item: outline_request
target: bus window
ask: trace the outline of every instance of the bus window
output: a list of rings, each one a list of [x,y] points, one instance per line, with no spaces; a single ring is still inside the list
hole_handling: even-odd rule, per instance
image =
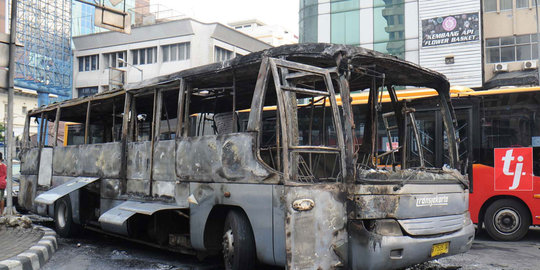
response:
[[[532,98],[530,93],[518,93],[503,99],[489,96],[483,97],[484,109],[480,111],[481,116],[482,148],[482,163],[493,166],[493,148],[519,147],[529,147],[532,143],[531,139],[535,120],[537,113],[536,109],[526,105],[527,99]]]
[[[152,128],[153,113],[154,101],[154,94],[145,94],[147,95],[135,96],[132,101],[131,118],[131,127],[133,136],[132,141],[138,142],[149,141],[151,140]]]
[[[160,114],[160,125],[159,140],[167,140],[174,139],[176,136],[177,113],[178,90],[174,89],[175,90],[164,91],[162,95],[162,110]]]
[[[124,97],[124,95],[105,100],[95,100],[91,101],[90,110],[88,137],[88,144],[104,143],[120,141],[121,137]]]

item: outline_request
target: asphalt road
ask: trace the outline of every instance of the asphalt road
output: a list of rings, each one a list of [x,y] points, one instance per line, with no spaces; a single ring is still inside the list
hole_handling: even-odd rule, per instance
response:
[[[69,239],[59,238],[59,248],[50,261],[41,269],[48,270],[97,269],[166,269],[195,270],[220,269],[220,261],[216,259],[208,259],[202,262],[193,256],[182,255],[153,248],[89,231],[85,231],[83,235],[75,239]],[[455,269],[472,270],[488,269],[523,270],[533,270],[540,269],[540,229],[532,229],[523,241],[515,242],[497,242],[490,239],[486,233],[479,233],[471,249],[468,253],[440,259],[409,268],[406,270],[451,270]],[[273,270],[281,268],[264,267],[259,269]]]

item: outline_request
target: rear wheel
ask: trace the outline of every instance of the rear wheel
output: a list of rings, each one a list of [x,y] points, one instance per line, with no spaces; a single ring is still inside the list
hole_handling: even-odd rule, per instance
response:
[[[231,210],[227,215],[224,226],[222,246],[223,255],[224,259],[225,269],[230,270],[245,270],[254,269],[256,260],[255,243],[253,233],[248,218],[242,211],[236,210]]]
[[[524,237],[528,231],[531,222],[531,218],[525,206],[519,202],[509,199],[503,199],[493,202],[487,209],[485,215],[484,222],[486,230],[491,237],[496,240],[507,241],[517,241]]]
[[[56,201],[55,206],[54,218],[56,231],[60,236],[65,237],[70,237],[74,235],[77,231],[77,225],[73,223],[71,203],[69,196],[70,195],[66,195]]]

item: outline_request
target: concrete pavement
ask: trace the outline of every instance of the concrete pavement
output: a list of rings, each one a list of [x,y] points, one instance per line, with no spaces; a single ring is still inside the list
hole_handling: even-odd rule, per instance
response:
[[[9,217],[0,217],[0,270],[8,269],[27,270],[36,270],[43,266],[57,249],[57,244],[56,233],[52,230],[42,226],[32,225],[30,220],[25,217],[18,217],[13,216]]]

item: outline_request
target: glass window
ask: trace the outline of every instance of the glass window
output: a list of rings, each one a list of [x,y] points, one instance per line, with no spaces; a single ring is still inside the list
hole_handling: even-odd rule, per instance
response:
[[[516,0],[516,8],[528,8],[529,6],[529,0]],[[533,2],[536,0],[532,0]]]
[[[232,51],[219,47],[215,46],[214,54],[215,62],[224,61],[232,58],[234,54],[233,53]]]
[[[530,43],[530,39],[531,35],[527,34],[527,35],[516,36],[516,44],[525,44]]]
[[[501,11],[506,10],[512,10],[512,6],[513,2],[512,0],[500,0],[500,9]]]
[[[148,64],[153,63],[154,63],[153,58],[154,60],[154,55],[153,48],[148,48],[147,51],[147,62]]]
[[[299,19],[299,24],[300,42],[318,42],[318,0],[300,0]]]
[[[171,46],[167,45],[163,45],[165,46],[162,46],[162,61],[165,62],[169,61],[169,53],[170,49],[169,47]]]
[[[139,64],[144,65],[142,64],[146,64],[146,53],[145,49],[140,49],[139,52]]]
[[[132,63],[133,65],[137,65],[138,63],[138,52],[139,51],[136,50],[132,51]]]
[[[84,70],[84,57],[78,57],[79,68],[79,72],[85,71]]]
[[[484,0],[484,11],[487,12],[493,12],[497,11],[497,0]]]
[[[496,63],[500,62],[500,57],[499,53],[500,49],[498,47],[496,48],[489,48],[485,51],[487,51],[487,55],[488,63]]]
[[[178,46],[175,44],[171,45],[170,46],[170,60],[172,61],[176,61],[177,59],[178,50]]]
[[[513,46],[509,46],[511,47],[501,47],[501,60],[502,62],[506,62],[515,61],[515,47]]]
[[[85,64],[83,65],[85,65],[85,69],[83,70],[88,71],[90,70],[90,56],[85,56],[84,59]]]
[[[493,38],[491,39],[486,39],[486,46],[490,47],[491,46],[499,46],[499,38]]]
[[[360,44],[360,21],[359,0],[349,0],[347,1],[332,1],[331,6],[331,43],[340,43],[354,45]]]
[[[516,56],[517,60],[531,60],[531,45],[520,45],[516,47]]]
[[[97,70],[98,68],[98,56],[96,55],[92,55],[91,58],[91,70]]]
[[[514,36],[510,36],[508,37],[502,37],[500,38],[501,42],[501,45],[513,45],[515,43],[514,40]]]
[[[404,5],[402,0],[390,1],[374,0],[373,16],[374,34],[373,36],[374,40],[374,49],[378,51],[391,54],[400,57],[404,57],[405,48],[404,41],[404,31],[405,27],[404,22]]]

